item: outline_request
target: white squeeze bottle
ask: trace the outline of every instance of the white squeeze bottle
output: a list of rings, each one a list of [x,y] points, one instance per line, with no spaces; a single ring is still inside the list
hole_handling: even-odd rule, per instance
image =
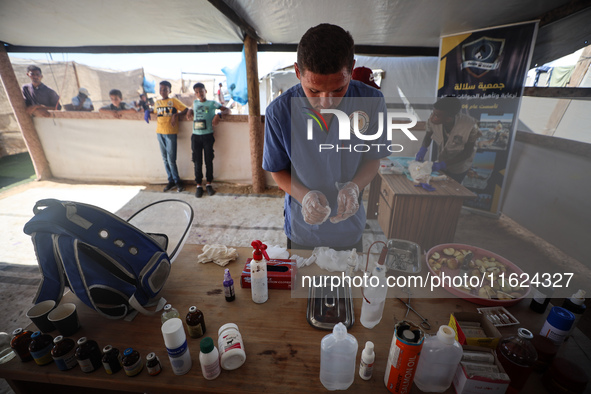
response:
[[[253,257],[250,263],[252,300],[256,303],[265,303],[268,299],[268,289],[267,266],[266,262],[263,259],[263,255],[268,262],[269,258],[265,250],[268,247],[259,240],[254,240],[251,244],[254,249],[253,253]]]
[[[372,273],[372,277],[378,277],[378,282],[369,278],[367,279],[367,285],[364,289],[360,321],[363,326],[370,329],[376,326],[381,321],[388,289],[386,278],[386,266],[377,264]],[[377,286],[373,286],[372,284],[377,284]]]
[[[428,392],[443,392],[449,388],[451,384],[458,366],[461,360],[463,352],[461,345],[455,339],[455,333],[453,329],[446,325],[441,325],[436,335],[425,338],[414,379],[414,382],[421,391]]]
[[[340,321],[333,329],[333,333],[325,336],[321,341],[321,350],[320,379],[325,388],[329,390],[346,390],[354,381],[358,343],[354,336],[347,333],[347,329]]]
[[[359,374],[361,378],[365,380],[369,380],[372,376],[374,363],[375,359],[374,345],[372,341],[367,341],[364,349],[362,352],[359,370]]]

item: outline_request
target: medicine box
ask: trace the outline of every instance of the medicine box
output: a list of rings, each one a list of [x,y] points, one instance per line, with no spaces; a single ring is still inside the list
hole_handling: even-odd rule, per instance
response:
[[[297,265],[295,260],[279,259],[270,259],[272,260],[266,261],[267,267],[268,289],[292,289],[292,285],[297,269]],[[241,274],[240,283],[242,288],[251,288],[251,279],[250,262],[253,258],[248,258]]]
[[[510,383],[510,380],[502,379],[494,379],[476,376],[469,377],[461,363],[460,362],[453,380],[453,384],[456,394],[501,394],[505,393]],[[506,373],[496,356],[495,352],[489,348],[464,345],[462,350],[467,350],[487,352],[492,354],[494,358],[494,363],[498,368],[500,373]]]
[[[453,328],[456,333],[456,338],[461,345],[481,346],[495,349],[501,337],[501,335],[497,328],[482,314],[471,312],[456,312],[451,314],[449,324],[449,326]],[[472,323],[478,323],[480,328],[484,331],[484,336],[477,336],[471,337],[464,332],[463,327],[467,331],[474,331],[476,324],[469,324]],[[461,326],[464,321],[465,327]]]

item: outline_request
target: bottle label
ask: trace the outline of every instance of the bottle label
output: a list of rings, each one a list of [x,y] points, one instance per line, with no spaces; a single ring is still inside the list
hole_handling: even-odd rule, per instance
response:
[[[161,371],[161,365],[159,361],[160,360],[157,360],[155,365],[153,366],[148,366],[147,364],[147,368],[149,375],[153,376],[158,375]]]
[[[233,349],[242,349],[242,337],[236,332],[232,332],[221,338],[218,344],[220,349],[221,353],[225,353]]]
[[[88,359],[78,359],[78,364],[79,364],[82,371],[86,373],[92,372],[96,369],[95,368],[90,358],[86,358]]]
[[[126,375],[131,377],[136,375],[140,373],[142,371],[143,367],[143,363],[141,358],[139,358],[134,364],[127,366],[123,367],[125,371]]]
[[[202,370],[203,374],[206,379],[212,379],[218,376],[221,372],[220,366],[219,359],[216,359],[213,363],[206,365],[202,365]]]
[[[234,290],[234,286],[232,285],[230,286],[224,286],[224,291],[225,297],[230,298],[234,296],[235,294]]]
[[[45,365],[53,361],[53,359],[50,352],[53,347],[51,343],[43,349],[39,351],[35,352],[31,352],[31,354],[33,358],[38,365]]]
[[[188,348],[186,338],[184,342],[184,343],[180,346],[176,348],[172,349],[167,348],[167,351],[170,358],[179,358],[181,357],[187,352]]]
[[[368,379],[372,377],[374,363],[368,364],[362,360],[361,359],[360,366],[360,376],[365,379]]]
[[[58,368],[58,369],[63,371],[68,370],[76,366],[77,365],[77,361],[75,357],[75,351],[73,350],[71,351],[65,355],[53,358]]]
[[[199,324],[193,326],[189,325],[187,325],[188,330],[189,334],[192,338],[198,338],[204,335],[203,329],[201,323],[197,323]]]

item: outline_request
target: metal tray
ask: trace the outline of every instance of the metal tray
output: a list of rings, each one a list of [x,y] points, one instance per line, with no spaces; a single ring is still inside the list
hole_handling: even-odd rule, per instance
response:
[[[334,326],[340,322],[344,324],[349,329],[354,323],[354,316],[352,292],[351,287],[342,283],[340,286],[333,289],[329,286],[316,287],[310,286],[307,309],[307,320],[310,325],[319,329],[332,330]]]
[[[421,270],[421,253],[420,246],[416,243],[404,240],[394,239],[390,239],[387,243],[387,247],[388,251],[385,264],[389,270],[394,270],[409,273],[419,273]]]

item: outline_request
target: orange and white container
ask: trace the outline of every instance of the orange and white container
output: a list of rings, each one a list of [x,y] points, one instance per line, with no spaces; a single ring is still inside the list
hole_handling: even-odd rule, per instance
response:
[[[384,381],[387,388],[391,393],[400,394],[410,393],[418,364],[420,352],[423,345],[425,334],[420,328],[411,322],[401,321],[395,327],[392,343],[390,348]]]

